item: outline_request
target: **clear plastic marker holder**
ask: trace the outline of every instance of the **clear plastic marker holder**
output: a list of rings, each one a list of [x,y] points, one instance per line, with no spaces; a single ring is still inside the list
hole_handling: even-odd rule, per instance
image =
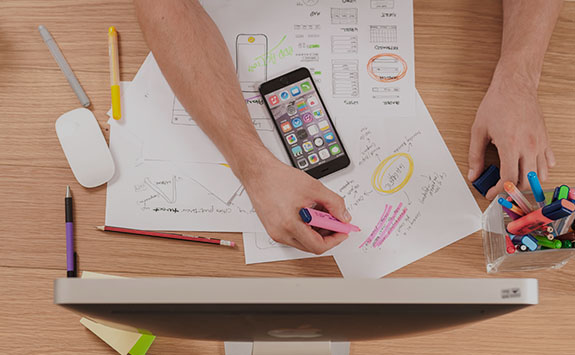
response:
[[[502,207],[497,201],[499,197],[507,198],[507,194],[501,194],[496,197],[483,214],[482,221],[482,233],[487,272],[491,273],[515,271],[525,271],[545,269],[556,269],[560,268],[568,262],[575,254],[575,248],[548,249],[524,252],[517,251],[512,254],[507,254],[505,236],[507,233],[505,227],[511,220],[502,209]],[[524,192],[525,197],[528,199],[534,208],[538,206],[533,197],[531,192]],[[545,193],[546,197],[554,192],[547,190]],[[565,220],[570,219],[567,216]]]

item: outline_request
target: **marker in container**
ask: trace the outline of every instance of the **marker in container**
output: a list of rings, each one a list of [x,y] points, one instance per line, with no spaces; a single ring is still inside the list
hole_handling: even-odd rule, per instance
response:
[[[508,181],[504,183],[504,189],[512,198],[517,204],[526,214],[532,212],[533,210],[529,202],[528,201],[512,182]]]
[[[527,249],[531,251],[535,251],[536,250],[538,246],[537,241],[534,237],[530,235],[519,236],[515,235],[517,236],[513,236],[512,241],[513,243],[518,245],[519,248],[523,244]]]
[[[506,246],[506,250],[508,254],[512,254],[516,252],[515,246],[510,238],[510,236],[506,234],[505,237]]]
[[[513,221],[508,224],[507,229],[509,233],[517,235],[524,235],[532,232],[558,219],[566,217],[575,211],[575,204],[565,199],[561,199],[535,211],[519,219]]]
[[[566,185],[561,185],[558,189],[557,199],[568,199],[570,191],[569,187]]]
[[[568,199],[572,201],[575,201],[575,188],[571,188],[568,195]]]
[[[527,177],[534,197],[539,207],[544,207],[545,205],[545,198],[540,182],[536,173],[536,172],[532,171],[527,174]]]
[[[559,240],[555,240],[551,241],[544,237],[538,236],[536,236],[537,242],[540,246],[549,248],[554,249],[560,249],[562,246],[562,242]]]
[[[503,211],[513,220],[519,219],[521,216],[516,214],[510,210],[502,206]]]
[[[574,242],[575,240],[575,232],[568,232],[570,233],[563,234],[556,237],[557,240],[568,240]]]
[[[299,212],[301,219],[306,223],[311,226],[317,227],[319,228],[341,233],[348,234],[351,232],[356,232],[360,231],[360,228],[352,224],[345,223],[340,221],[328,213],[310,208],[302,208]]]
[[[504,208],[519,216],[522,216],[526,214],[519,208],[509,201],[503,198],[499,198],[498,201],[499,204]]]

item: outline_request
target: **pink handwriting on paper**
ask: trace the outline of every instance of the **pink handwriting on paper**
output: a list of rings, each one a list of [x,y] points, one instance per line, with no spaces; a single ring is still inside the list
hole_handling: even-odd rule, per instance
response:
[[[384,223],[388,217],[392,207],[391,205],[386,204],[384,208],[384,211],[381,216],[375,227],[369,236],[359,247],[359,248],[363,248],[363,247],[371,242],[384,226]]]
[[[392,216],[391,218],[390,216],[389,222],[380,234],[374,241],[372,245],[374,247],[376,247],[380,245],[382,241],[381,240],[383,236],[385,236],[391,227],[393,223],[391,222],[395,220],[397,215],[401,209],[401,207],[404,205],[400,202],[398,206],[396,207]]]
[[[404,217],[406,215],[407,209],[408,208],[404,208],[402,212],[399,216],[394,222],[391,227],[381,239],[380,237],[380,239],[375,246],[375,247],[379,247],[392,233],[395,229],[399,223]]]

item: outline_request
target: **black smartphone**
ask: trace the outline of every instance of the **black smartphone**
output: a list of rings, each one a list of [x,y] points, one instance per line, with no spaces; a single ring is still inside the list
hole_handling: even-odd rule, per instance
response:
[[[259,90],[294,167],[298,168],[315,178],[320,178],[347,167],[350,163],[348,156],[308,69],[303,67],[266,82],[260,85]]]

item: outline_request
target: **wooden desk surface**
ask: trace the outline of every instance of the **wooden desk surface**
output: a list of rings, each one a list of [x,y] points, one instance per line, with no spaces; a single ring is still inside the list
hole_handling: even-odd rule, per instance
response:
[[[63,199],[66,185],[70,184],[75,192],[77,249],[80,256],[80,269],[129,276],[297,276],[338,277],[340,273],[331,257],[245,266],[239,233],[224,236],[240,244],[240,251],[162,240],[104,235],[93,229],[104,222],[105,187],[87,190],[76,183],[59,146],[54,129],[55,119],[61,114],[80,105],[37,32],[37,25],[44,24],[51,31],[93,103],[93,109],[103,129],[107,130],[105,111],[110,107],[106,29],[113,23],[120,30],[122,80],[131,80],[148,52],[130,1],[2,0],[0,5],[0,229],[0,346],[4,354],[52,353],[65,354],[114,354],[112,350],[79,324],[79,317],[52,304],[52,281],[65,275],[65,256]],[[415,0],[416,84],[460,169],[466,174],[469,133],[475,112],[489,83],[499,53],[501,24],[501,0],[473,1]],[[496,277],[537,277],[540,281],[540,304],[536,307],[475,325],[435,335],[406,339],[352,343],[352,354],[494,354],[504,347],[507,354],[573,354],[575,345],[575,261],[562,269],[530,273],[497,274]],[[558,163],[544,187],[551,187],[562,183],[575,184],[575,135],[573,113],[575,109],[575,3],[567,2],[564,6],[546,57],[540,89],[540,99]],[[394,273],[389,277],[494,277],[486,275],[480,233],[475,234]],[[222,343],[160,338],[152,346],[150,354],[224,354]],[[489,204],[474,192],[482,209]],[[495,159],[497,154],[492,150],[488,158]]]

